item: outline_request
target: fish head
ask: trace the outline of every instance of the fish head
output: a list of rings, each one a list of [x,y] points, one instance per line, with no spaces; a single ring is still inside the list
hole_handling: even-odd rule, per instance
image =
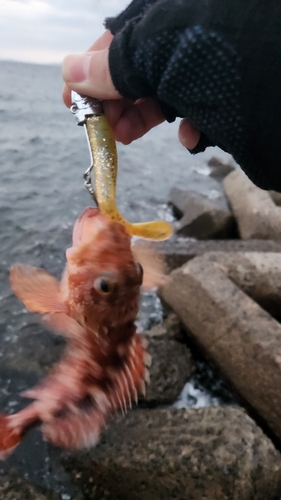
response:
[[[131,248],[131,239],[125,228],[121,224],[110,219],[107,215],[103,214],[96,208],[86,208],[77,220],[73,230],[73,246],[66,251],[67,263],[66,276],[63,280],[68,303],[72,314],[83,326],[96,331],[106,328],[114,328],[135,320],[138,309],[138,304],[140,289],[142,282],[142,268],[139,263],[135,261]]]

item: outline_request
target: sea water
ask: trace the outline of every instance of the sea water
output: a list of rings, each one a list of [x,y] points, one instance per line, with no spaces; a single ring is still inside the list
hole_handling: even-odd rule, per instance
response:
[[[32,314],[28,313],[11,291],[8,278],[9,267],[17,261],[47,269],[52,274],[59,277],[65,264],[65,250],[70,245],[73,224],[79,213],[93,201],[83,186],[83,174],[90,161],[85,135],[82,127],[77,127],[73,116],[63,103],[61,98],[62,80],[59,67],[6,62],[0,63],[0,406],[1,410],[16,412],[24,403],[17,393],[31,386],[46,373],[64,347],[60,339],[46,333]],[[117,190],[119,208],[126,218],[133,222],[172,217],[167,202],[170,189],[175,186],[196,189],[201,172],[206,169],[207,162],[218,150],[211,148],[201,155],[193,156],[180,145],[177,138],[178,122],[173,124],[164,123],[139,140],[128,146],[118,144],[119,170]],[[40,435],[35,433],[26,439],[26,443],[0,470],[13,466],[28,478],[51,489],[58,489],[57,471],[51,472],[50,448],[42,442]],[[142,299],[138,325],[140,330],[151,326],[162,319],[161,305],[155,294],[147,294]],[[193,383],[186,386],[184,395],[178,405],[198,406],[198,398],[204,399],[200,405],[209,404],[204,392]],[[225,157],[225,153],[219,152],[220,157]]]

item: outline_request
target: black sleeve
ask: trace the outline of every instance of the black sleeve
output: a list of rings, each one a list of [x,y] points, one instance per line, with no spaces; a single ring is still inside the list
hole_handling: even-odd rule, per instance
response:
[[[113,35],[119,32],[125,25],[129,21],[135,23],[140,17],[144,15],[146,11],[152,4],[157,2],[159,0],[135,0],[130,4],[129,4],[127,8],[116,17],[106,18],[104,23],[106,28],[110,30]]]
[[[122,96],[129,98],[152,97],[158,98],[170,122],[175,116],[186,117],[202,131],[202,138],[194,153],[202,150],[208,145],[217,145],[230,153],[254,182],[262,188],[281,190],[281,100],[279,96],[281,85],[281,3],[271,0],[197,0],[134,0],[122,14],[106,21],[106,26],[115,35],[109,50],[109,63],[113,83]]]

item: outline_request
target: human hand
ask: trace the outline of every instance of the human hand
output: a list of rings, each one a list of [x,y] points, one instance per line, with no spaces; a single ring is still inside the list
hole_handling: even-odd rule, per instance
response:
[[[103,100],[104,111],[113,130],[116,140],[124,144],[128,144],[146,134],[149,130],[163,122],[165,118],[161,111],[157,100],[152,98],[145,98],[134,101],[129,100],[122,97],[115,88],[112,81],[109,68],[108,57],[109,46],[113,37],[108,29],[102,36],[92,45],[86,53],[79,55],[69,55],[64,59],[62,67],[62,72],[65,83],[63,91],[63,98],[66,105],[70,108],[71,102],[71,90],[77,91],[78,93]],[[183,146],[189,149],[193,149],[199,140],[200,132],[191,125],[185,118],[181,123],[179,129],[179,139]]]

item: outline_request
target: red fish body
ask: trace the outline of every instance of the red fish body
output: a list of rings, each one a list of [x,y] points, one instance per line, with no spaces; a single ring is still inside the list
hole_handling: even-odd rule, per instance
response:
[[[73,232],[73,246],[66,251],[67,264],[60,283],[42,269],[21,265],[11,267],[10,278],[12,289],[29,310],[43,314],[48,326],[68,339],[65,354],[44,381],[23,395],[34,400],[31,404],[17,414],[7,416],[0,413],[0,458],[5,458],[20,441],[27,430],[34,425],[40,425],[45,439],[59,446],[72,449],[78,449],[95,445],[108,417],[120,409],[123,413],[133,400],[137,400],[137,391],[144,392],[144,382],[148,374],[144,364],[149,364],[149,357],[146,353],[140,336],[136,334],[135,319],[137,314],[140,289],[142,282],[142,267],[136,262],[131,249],[130,237],[122,225],[111,220],[94,208],[87,208],[76,221]]]

